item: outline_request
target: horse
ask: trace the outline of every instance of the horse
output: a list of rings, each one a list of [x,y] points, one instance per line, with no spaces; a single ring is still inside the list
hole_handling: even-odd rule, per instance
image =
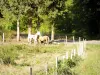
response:
[[[38,41],[40,43],[49,44],[49,37],[47,36],[39,36]]]
[[[28,37],[28,42],[30,42],[31,44],[33,38],[35,44],[36,42],[37,44],[37,41],[40,35],[40,34],[39,30],[35,35],[29,34]]]

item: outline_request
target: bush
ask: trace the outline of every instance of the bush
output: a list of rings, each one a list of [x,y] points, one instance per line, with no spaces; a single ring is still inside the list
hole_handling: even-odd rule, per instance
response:
[[[59,67],[57,71],[58,71],[58,75],[72,75],[73,74],[70,68],[66,65],[61,65],[63,66]]]
[[[81,59],[79,56],[74,56],[73,59],[70,59],[66,60],[66,59],[62,61],[63,60],[59,60],[58,63],[58,69],[57,70],[59,75],[75,75],[75,73],[70,69],[76,66]]]

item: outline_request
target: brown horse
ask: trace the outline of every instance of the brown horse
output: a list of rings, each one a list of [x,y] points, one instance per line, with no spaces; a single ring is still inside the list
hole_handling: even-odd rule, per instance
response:
[[[38,42],[40,43],[49,44],[49,37],[47,36],[39,36]]]

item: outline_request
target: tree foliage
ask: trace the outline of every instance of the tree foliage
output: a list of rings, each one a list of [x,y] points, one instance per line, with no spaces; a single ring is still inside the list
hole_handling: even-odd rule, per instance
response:
[[[59,0],[0,0],[0,27],[1,31],[10,30],[16,30],[16,22],[19,17],[20,21],[20,30],[24,32],[25,31],[26,33],[28,25],[31,25],[33,31],[39,30],[44,34],[46,34],[50,32],[51,30],[51,26],[54,25],[56,33],[61,33],[70,34],[72,35],[85,37],[85,38],[90,36],[100,37],[100,14],[99,16],[100,8],[100,1],[98,0],[97,1],[93,0]]]

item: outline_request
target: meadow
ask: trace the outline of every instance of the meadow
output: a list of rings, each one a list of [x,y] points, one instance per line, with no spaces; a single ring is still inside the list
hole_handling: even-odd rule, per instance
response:
[[[49,66],[53,68],[55,64],[56,60],[57,55],[58,56],[61,57],[66,54],[66,51],[69,51],[73,49],[74,48],[76,48],[76,45],[70,43],[66,45],[64,44],[59,44],[51,45],[53,44],[47,45],[39,45],[35,46],[32,44],[33,45],[25,44],[4,44],[0,45],[0,75],[29,75],[30,73],[29,74],[30,70],[30,67],[34,68],[33,69],[33,75],[45,75],[42,73],[38,73],[42,70],[45,74],[45,66],[47,62]],[[66,73],[66,71],[68,75],[99,75],[100,71],[99,73],[100,66],[99,68],[100,62],[100,56],[99,58],[100,52],[100,45],[98,44],[87,44],[86,50],[85,53],[85,58],[82,58],[79,62],[78,60],[78,64],[76,64],[76,61],[75,62],[71,60],[70,59],[67,63],[67,65],[70,65],[69,68],[61,62],[61,65],[59,64],[61,67],[59,70],[63,72],[63,74],[58,74],[61,75],[67,75],[65,74],[64,74],[64,72]],[[76,65],[74,67],[70,67],[72,66],[74,62]],[[54,75],[52,72],[51,74],[47,74],[50,75]],[[73,63],[71,64],[71,65],[69,64],[69,62]],[[34,74],[36,72],[39,74]],[[66,60],[65,63],[66,64]],[[59,62],[60,64],[60,61]]]
[[[77,66],[73,69],[76,73],[78,75],[99,75],[100,73],[100,65],[99,67],[100,63],[100,44],[88,44],[86,50],[86,58],[82,61],[80,62],[78,66]]]

